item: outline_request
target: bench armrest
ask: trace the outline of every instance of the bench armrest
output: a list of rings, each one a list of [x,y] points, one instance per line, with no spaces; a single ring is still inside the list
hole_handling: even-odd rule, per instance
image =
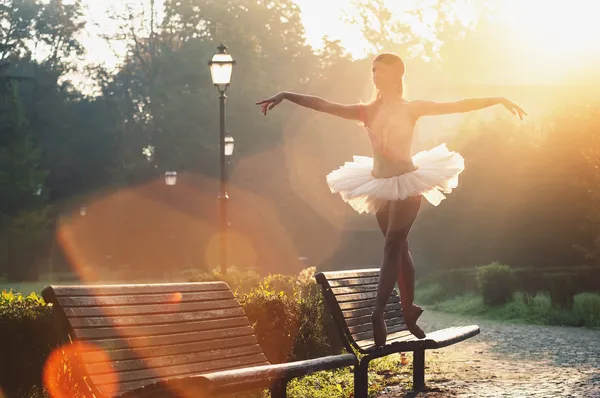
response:
[[[275,381],[286,381],[319,371],[357,365],[357,357],[352,354],[344,354],[287,363],[258,366],[208,373],[186,377],[178,377],[160,381],[132,391],[123,397],[155,397],[162,396],[166,391],[177,392],[184,392],[183,396],[210,397],[212,393],[231,393],[271,387]]]
[[[428,333],[424,342],[424,349],[436,349],[446,347],[465,340],[480,333],[480,328],[476,325],[470,325],[468,326],[452,327]]]
[[[274,381],[281,380],[287,381],[292,379],[310,374],[319,371],[357,365],[357,360],[354,354],[344,354],[287,363],[258,366],[249,368],[204,374],[200,376],[206,380],[212,385],[214,389],[221,391],[238,391],[237,386],[245,386],[256,383],[257,387],[269,387]]]

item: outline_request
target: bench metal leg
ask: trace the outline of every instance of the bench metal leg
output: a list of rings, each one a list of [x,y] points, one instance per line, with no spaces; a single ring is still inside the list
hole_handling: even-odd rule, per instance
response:
[[[286,388],[287,386],[287,381],[283,380],[278,380],[273,383],[273,384],[270,389],[271,398],[286,398],[287,396]]]
[[[363,357],[360,362],[360,364],[354,367],[354,398],[367,398],[368,394],[368,367],[370,359],[369,358]]]
[[[425,382],[424,378],[425,370],[425,349],[413,351],[413,385],[414,391],[422,391],[425,387]]]

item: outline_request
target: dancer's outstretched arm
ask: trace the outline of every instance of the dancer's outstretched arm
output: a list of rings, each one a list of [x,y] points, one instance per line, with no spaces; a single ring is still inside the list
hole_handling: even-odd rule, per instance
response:
[[[362,111],[361,109],[365,105],[358,104],[346,105],[332,102],[320,97],[295,93],[289,92],[281,92],[267,99],[255,103],[262,106],[261,112],[266,115],[268,110],[271,110],[285,99],[304,107],[323,112],[343,118],[353,120],[360,120]]]
[[[528,115],[523,109],[508,99],[501,97],[494,97],[492,98],[473,98],[450,102],[441,102],[421,100],[410,102],[413,114],[417,118],[424,116],[450,114],[457,113],[461,113],[478,110],[499,104],[503,105],[514,115],[518,115],[522,121],[524,115]]]

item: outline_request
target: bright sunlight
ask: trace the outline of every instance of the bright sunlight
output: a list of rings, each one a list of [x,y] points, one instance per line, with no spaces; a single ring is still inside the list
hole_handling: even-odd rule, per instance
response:
[[[584,0],[562,1],[526,0],[488,0],[490,18],[498,31],[489,46],[497,52],[502,52],[502,58],[506,60],[502,68],[510,74],[520,83],[543,84],[568,83],[570,75],[579,73],[584,64],[600,60],[600,26],[597,22],[594,3]],[[354,0],[295,0],[300,9],[308,43],[317,50],[322,47],[324,35],[331,40],[339,40],[349,54],[356,60],[368,56],[369,47],[359,27],[350,23],[352,17],[357,17]],[[115,32],[118,28],[105,13],[110,10],[122,13],[127,3],[135,9],[149,8],[150,0],[136,1],[107,0],[103,2],[84,0],[89,23],[83,40],[88,48],[95,48],[87,54],[88,61],[104,64],[111,67],[117,65],[125,49],[117,44],[110,46],[100,37],[105,33]],[[413,2],[400,2],[385,0],[385,4],[393,14],[393,18],[414,25],[412,29],[426,38],[435,20],[435,13],[424,14],[422,23],[402,17]],[[468,23],[475,18],[475,2],[464,0],[452,10],[458,19]],[[160,13],[162,1],[156,0],[155,9]],[[426,2],[435,4],[437,0],[430,0]]]

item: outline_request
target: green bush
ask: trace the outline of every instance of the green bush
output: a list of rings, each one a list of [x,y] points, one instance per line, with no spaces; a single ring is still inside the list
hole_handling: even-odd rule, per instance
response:
[[[441,311],[442,312],[466,315],[480,315],[486,312],[486,308],[483,302],[482,296],[471,293],[467,293],[463,295],[455,296],[444,301],[436,303],[432,307],[433,310]]]
[[[431,305],[444,300],[448,298],[448,293],[444,287],[438,283],[434,283],[429,285],[425,285],[420,283],[416,286],[415,293],[415,302],[425,305]]]
[[[550,295],[553,304],[558,308],[564,308],[568,309],[572,308],[576,290],[574,282],[575,277],[572,272],[550,272],[542,275],[542,279]]]
[[[52,339],[53,334],[40,332],[52,329],[51,311],[49,307],[44,304],[42,299],[34,294],[24,296],[18,293],[3,291],[0,295],[0,341],[2,345],[2,355],[0,375],[0,390],[8,397],[16,397],[42,394],[42,371],[45,360],[53,349],[58,346],[58,342]]]
[[[582,320],[583,325],[592,328],[600,328],[600,294],[587,292],[575,295],[572,311],[578,317]]]
[[[298,277],[288,276],[276,274],[265,277],[256,289],[237,297],[252,324],[260,344],[270,362],[278,363],[294,360],[301,360],[339,353],[343,347],[336,333],[332,318],[325,308],[321,292],[314,280],[314,268],[310,268],[301,272]]]
[[[477,270],[473,268],[463,268],[453,270],[438,272],[419,279],[419,283],[423,285],[429,285],[436,284],[442,287],[446,294],[451,295],[449,296],[464,294],[468,292],[477,292],[478,288],[476,278]]]
[[[226,273],[222,274],[218,268],[208,272],[202,272],[190,278],[190,282],[199,282],[222,281],[226,282],[235,294],[244,294],[249,292],[257,286],[259,285],[261,278],[257,271],[249,269],[240,269],[236,267],[229,267]]]
[[[27,296],[9,291],[1,291],[0,296],[0,351],[2,355],[0,363],[0,395],[8,397],[40,397],[47,396],[46,386],[68,392],[67,396],[76,396],[74,389],[67,386],[77,386],[72,382],[70,372],[63,366],[67,360],[60,352],[54,356],[61,363],[57,365],[58,372],[54,374],[54,378],[44,385],[43,380],[43,374],[49,355],[59,347],[59,343],[53,330],[52,308],[44,303],[43,299],[33,293]]]
[[[271,274],[263,278],[258,287],[260,289],[271,292],[276,293],[282,293],[286,296],[291,298],[295,297],[297,293],[296,280],[296,276],[277,274]]]
[[[260,289],[255,289],[249,293],[239,296],[238,299],[251,322],[260,344],[268,360],[273,363],[278,363],[287,362],[292,356],[294,341],[299,322],[298,315],[297,303],[291,298],[282,293],[276,293]]]
[[[506,303],[511,299],[514,287],[513,273],[510,267],[507,265],[497,263],[493,263],[488,265],[479,267],[477,269],[477,278],[478,286],[483,297],[484,304],[490,306],[498,306]]]
[[[523,268],[513,268],[514,291],[524,292],[533,297],[539,292],[549,292],[555,305],[570,308],[573,302],[573,296],[578,293],[600,291],[600,266],[572,266],[570,267],[538,268],[527,267]],[[477,268],[465,268],[431,274],[418,280],[420,286],[426,286],[437,284],[441,286],[448,296],[458,295],[478,291],[477,278]]]
[[[484,306],[482,296],[469,293],[451,298],[433,305],[432,309],[444,312],[465,315],[478,315],[493,319],[543,325],[582,326],[593,328],[600,328],[600,294],[592,293],[580,293],[574,296],[574,302],[572,310],[554,307],[550,294],[546,292],[539,292],[533,296],[520,292],[516,292],[510,301],[504,305],[491,308]]]

